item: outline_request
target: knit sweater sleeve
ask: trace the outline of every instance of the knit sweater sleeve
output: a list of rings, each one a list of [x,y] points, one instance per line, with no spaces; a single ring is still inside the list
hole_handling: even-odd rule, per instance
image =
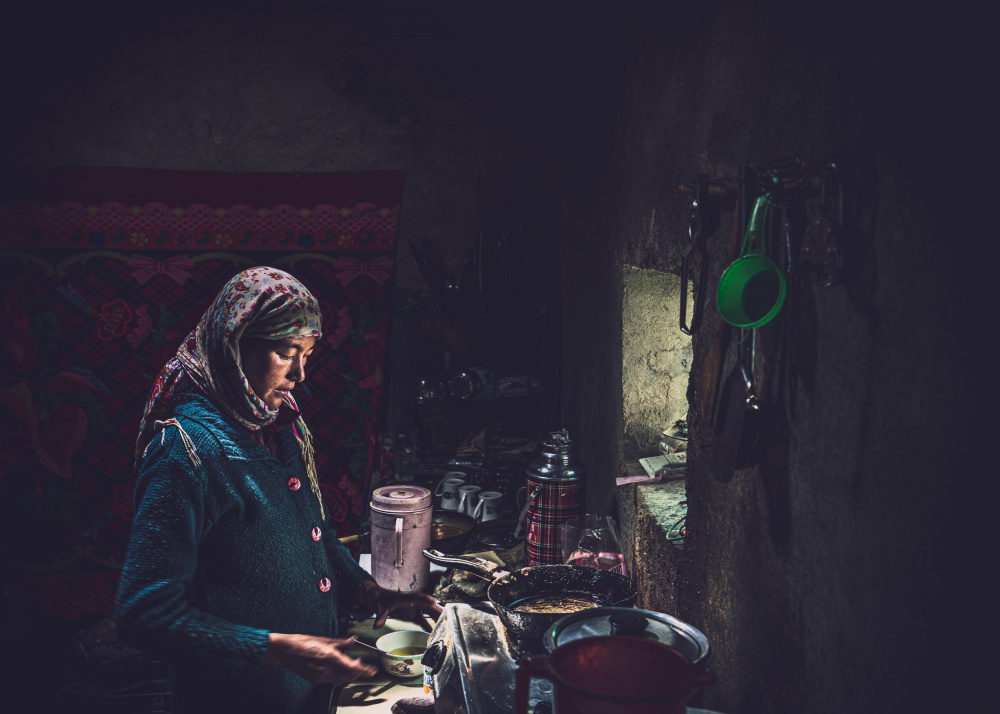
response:
[[[186,459],[158,459],[141,472],[136,491],[137,507],[126,564],[123,569],[116,607],[116,619],[122,638],[134,646],[166,661],[183,661],[190,664],[206,664],[234,672],[257,666],[261,662],[268,643],[268,631],[237,624],[199,609],[188,600],[187,591],[196,570],[199,544],[210,523],[203,474]]]

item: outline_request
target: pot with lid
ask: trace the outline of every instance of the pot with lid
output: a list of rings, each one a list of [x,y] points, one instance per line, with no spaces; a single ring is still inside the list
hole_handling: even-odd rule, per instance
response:
[[[400,592],[420,591],[426,587],[429,581],[429,562],[423,556],[423,550],[429,548],[431,543],[432,497],[430,490],[417,486],[402,484],[377,488],[373,492],[370,506],[371,517],[372,575],[381,587]]]
[[[655,641],[625,636],[604,635],[577,639],[559,646],[546,657],[526,657],[518,661],[515,677],[515,714],[528,714],[529,681],[533,678],[548,679],[552,684],[553,711],[579,714],[685,714],[687,702],[698,690],[715,684],[715,674],[705,665],[693,663],[675,649]]]
[[[684,714],[687,702],[698,690],[715,684],[716,676],[708,666],[713,656],[712,646],[707,637],[691,626],[663,613],[620,607],[598,607],[569,614],[556,621],[542,638],[549,657],[526,657],[518,662],[516,674],[515,713],[527,713],[528,685],[533,677],[552,682],[554,711],[570,711],[582,714]]]
[[[551,652],[561,645],[587,637],[610,635],[635,637],[658,642],[677,650],[694,664],[710,665],[714,657],[713,646],[708,637],[692,626],[665,613],[622,607],[599,607],[568,614],[553,623],[543,636],[543,641],[546,651]]]

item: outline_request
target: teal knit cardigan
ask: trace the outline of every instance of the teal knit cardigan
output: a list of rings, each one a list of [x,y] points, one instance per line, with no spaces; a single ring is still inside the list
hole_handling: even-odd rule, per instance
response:
[[[310,487],[298,444],[290,427],[274,434],[277,457],[259,445],[203,396],[191,395],[174,410],[178,426],[167,426],[153,438],[144,458],[136,489],[136,514],[116,605],[116,621],[123,640],[172,665],[172,688],[175,711],[298,713],[317,693],[308,681],[291,671],[261,664],[270,631],[335,637],[353,609],[357,587],[369,577],[337,539],[335,530],[322,520],[318,502]]]

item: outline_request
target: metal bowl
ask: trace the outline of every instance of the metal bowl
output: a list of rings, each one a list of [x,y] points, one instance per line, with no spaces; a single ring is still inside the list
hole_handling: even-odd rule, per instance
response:
[[[471,536],[474,543],[479,550],[510,549],[526,539],[522,527],[522,533],[514,537],[514,531],[517,525],[517,519],[499,519],[479,523],[473,531]]]
[[[440,511],[433,513],[431,527],[431,548],[449,554],[459,554],[463,552],[476,525],[476,520],[466,514],[452,511]]]

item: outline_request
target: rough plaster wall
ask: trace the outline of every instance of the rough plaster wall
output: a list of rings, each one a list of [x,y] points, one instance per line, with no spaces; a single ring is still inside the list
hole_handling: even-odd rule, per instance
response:
[[[485,26],[458,12],[382,13],[328,9],[226,12],[206,7],[194,15],[148,14],[133,10],[44,12],[21,10],[10,14],[3,25],[3,69],[11,81],[1,110],[5,129],[0,144],[5,180],[16,183],[16,166],[108,166],[207,171],[318,172],[409,170],[401,210],[397,286],[409,290],[427,290],[406,247],[407,239],[431,238],[454,273],[490,214],[499,206],[531,226],[531,209],[523,187],[511,178],[524,173],[523,120],[512,115],[524,89],[512,77],[521,62],[515,51],[499,52],[510,43],[505,22]]]
[[[691,339],[678,328],[681,280],[675,275],[625,266],[623,274],[622,322],[624,458],[632,459],[647,455],[655,448],[658,436],[686,414],[688,378],[692,355]]]
[[[647,542],[649,561],[660,561],[662,582],[679,581],[679,614],[714,639],[719,682],[706,693],[701,706],[726,712],[838,712],[923,711],[959,692],[947,692],[926,657],[928,637],[956,646],[950,625],[926,627],[936,613],[964,608],[965,592],[948,584],[967,560],[954,535],[928,526],[956,515],[959,466],[938,464],[923,455],[926,429],[946,413],[960,415],[972,392],[961,354],[971,343],[959,303],[963,283],[958,257],[934,250],[947,215],[938,177],[953,171],[944,108],[929,113],[918,90],[929,76],[946,83],[955,67],[920,53],[906,38],[923,36],[899,17],[869,16],[865,23],[816,25],[807,15],[764,13],[761,7],[723,4],[680,15],[673,9],[636,24],[634,60],[617,100],[617,120],[608,165],[582,190],[568,221],[574,243],[593,256],[575,268],[594,279],[567,300],[581,311],[567,317],[565,382],[588,386],[581,397],[582,434],[605,469],[590,486],[609,503],[627,446],[611,443],[615,344],[583,346],[577,331],[595,321],[615,326],[615,300],[599,305],[593,294],[614,295],[621,286],[620,264],[676,272],[685,242],[691,199],[676,189],[705,171],[715,178],[735,176],[741,164],[759,165],[790,155],[812,162],[834,159],[862,169],[851,280],[845,285],[825,289],[794,279],[788,309],[779,323],[762,331],[757,372],[777,426],[761,464],[726,477],[711,472],[712,426],[692,417],[692,461],[688,477],[688,535],[680,565],[661,555],[649,519],[640,512],[632,543]],[[727,263],[732,205],[718,200],[718,223],[709,234],[707,265],[710,291]],[[695,338],[689,400],[700,405],[702,367],[720,323],[709,298],[703,326]],[[950,422],[944,441],[967,444],[957,422]],[[620,507],[642,509],[634,496],[620,494]]]

